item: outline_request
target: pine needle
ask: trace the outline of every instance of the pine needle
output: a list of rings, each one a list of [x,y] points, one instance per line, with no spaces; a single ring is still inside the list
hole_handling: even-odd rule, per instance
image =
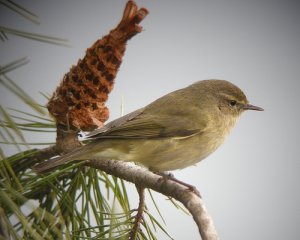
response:
[[[40,24],[39,19],[38,21],[38,16],[33,13],[20,5],[12,1],[8,0],[0,0],[0,4],[2,4],[10,9],[15,12],[22,16],[26,19],[36,24]]]
[[[48,43],[61,46],[70,47],[70,45],[68,42],[68,40],[61,38],[49,36],[33,33],[22,31],[15,29],[9,28],[2,26],[0,26],[0,30],[1,32],[6,34],[10,34],[21,37],[37,41],[45,43]]]

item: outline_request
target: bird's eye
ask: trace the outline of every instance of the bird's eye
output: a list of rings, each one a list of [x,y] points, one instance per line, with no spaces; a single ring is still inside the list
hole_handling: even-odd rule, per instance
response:
[[[230,108],[231,107],[235,107],[237,103],[238,102],[234,100],[230,100],[229,103]]]

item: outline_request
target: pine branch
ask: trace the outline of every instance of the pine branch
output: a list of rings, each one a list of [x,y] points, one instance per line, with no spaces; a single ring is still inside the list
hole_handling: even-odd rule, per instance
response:
[[[192,192],[188,190],[180,184],[173,181],[161,181],[161,177],[144,168],[138,166],[131,163],[121,161],[109,160],[100,160],[94,159],[87,162],[88,166],[99,169],[107,173],[123,179],[130,182],[142,187],[149,188],[160,193],[173,198],[182,203],[186,207],[193,217],[202,238],[202,240],[217,240],[218,238],[217,233],[212,220],[207,211],[202,199]]]

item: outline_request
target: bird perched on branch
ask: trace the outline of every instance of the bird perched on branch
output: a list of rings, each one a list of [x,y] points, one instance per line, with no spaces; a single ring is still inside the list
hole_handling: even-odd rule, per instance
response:
[[[262,108],[249,104],[245,95],[236,85],[224,80],[203,80],[195,83],[187,87],[170,93],[160,98],[143,108],[137,110],[109,123],[102,128],[93,131],[87,135],[91,142],[67,154],[57,158],[46,161],[35,166],[35,169],[39,172],[47,171],[56,167],[77,160],[100,159],[110,159],[136,162],[152,170],[160,172],[184,168],[195,164],[205,158],[219,147],[235,124],[242,112],[246,110],[252,110],[263,111]]]

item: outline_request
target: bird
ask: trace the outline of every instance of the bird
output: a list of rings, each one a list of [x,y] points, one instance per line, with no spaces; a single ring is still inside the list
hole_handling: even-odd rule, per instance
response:
[[[110,159],[123,161],[134,162],[148,168],[152,171],[157,172],[162,172],[171,171],[188,167],[196,164],[207,157],[217,149],[224,141],[226,137],[235,125],[241,114],[247,110],[263,111],[263,109],[250,104],[242,90],[231,82],[224,80],[210,79],[196,82],[184,88],[172,92],[163,96],[146,106],[110,122],[103,127],[95,130],[87,134],[86,137],[90,142],[62,156],[42,162],[34,167],[37,172],[44,172],[52,170],[59,166],[76,161],[94,159]]]

